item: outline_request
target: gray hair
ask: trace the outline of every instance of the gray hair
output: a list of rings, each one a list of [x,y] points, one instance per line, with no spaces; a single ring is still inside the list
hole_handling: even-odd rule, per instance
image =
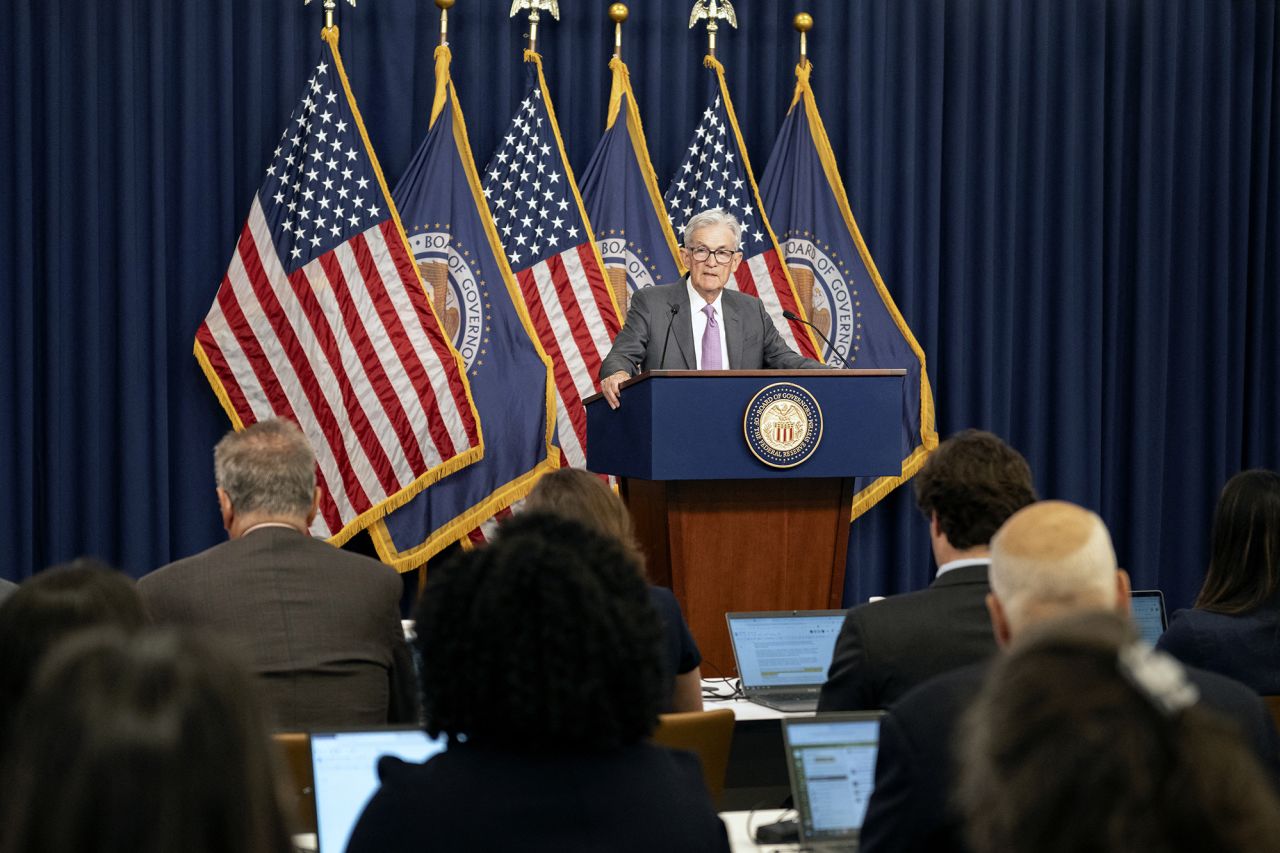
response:
[[[686,223],[683,234],[683,241],[685,246],[689,246],[694,234],[699,230],[707,227],[724,225],[729,227],[734,236],[735,244],[735,249],[741,247],[742,226],[738,219],[732,214],[720,208],[712,208],[695,213]]]
[[[225,491],[238,513],[257,512],[293,516],[305,516],[310,509],[316,484],[315,456],[302,430],[293,422],[282,419],[268,419],[252,425],[239,432],[228,432],[214,448],[215,479],[218,486]]]

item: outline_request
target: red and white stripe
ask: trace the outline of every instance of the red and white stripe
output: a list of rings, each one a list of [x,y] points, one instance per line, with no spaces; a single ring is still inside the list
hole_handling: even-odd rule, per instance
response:
[[[771,247],[745,260],[737,269],[734,278],[738,290],[760,298],[780,335],[793,350],[809,358],[820,359],[807,329],[801,324],[789,321],[783,315],[784,310],[803,317],[775,249]]]
[[[563,466],[585,468],[586,418],[583,400],[596,392],[595,380],[603,359],[620,328],[620,323],[605,277],[591,243],[585,242],[516,273],[530,317],[543,347],[553,364],[557,391],[557,423]]]
[[[431,310],[393,220],[383,220],[288,275],[277,257],[260,201],[256,198],[211,310],[196,336],[236,413],[245,426],[270,417],[286,417],[300,424],[317,456],[322,508],[311,532],[326,537],[336,534],[354,519],[402,491],[427,471],[478,445],[479,433],[455,358]]]

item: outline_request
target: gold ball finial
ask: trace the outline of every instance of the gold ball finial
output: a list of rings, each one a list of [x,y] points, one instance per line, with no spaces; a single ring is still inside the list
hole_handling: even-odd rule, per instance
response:
[[[436,6],[440,9],[446,11],[452,8],[455,4],[456,0],[434,0]]]
[[[629,15],[628,7],[624,3],[618,2],[610,5],[608,9],[609,18],[616,23],[622,23],[626,21]]]
[[[793,20],[794,29],[802,33],[806,33],[812,29],[814,21],[812,15],[806,12],[803,12],[796,15]]]

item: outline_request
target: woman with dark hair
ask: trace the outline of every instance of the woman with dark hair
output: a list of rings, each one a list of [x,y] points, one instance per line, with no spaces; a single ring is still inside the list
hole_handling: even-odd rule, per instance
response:
[[[1280,805],[1273,786],[1230,722],[1197,704],[1198,690],[1175,659],[1135,642],[1130,623],[1116,613],[1093,612],[1031,629],[994,665],[983,690],[962,721],[957,798],[973,853],[1108,853],[1242,852],[1276,849],[1280,833]]]
[[[1280,695],[1280,473],[1257,469],[1237,473],[1224,487],[1215,512],[1211,541],[1211,555],[1205,580],[1193,609],[1176,611],[1157,647],[1191,665],[1232,677],[1264,695]]]
[[[695,756],[648,743],[665,687],[659,647],[661,631],[633,554],[618,542],[575,522],[545,513],[527,512],[503,524],[494,544],[462,554],[431,573],[416,612],[416,648],[420,655],[424,714],[429,735],[448,734],[449,748],[420,766],[384,757],[378,769],[382,784],[358,821],[348,846],[349,853],[389,853],[429,849],[435,851],[728,851],[727,837],[704,785]]]
[[[213,646],[173,632],[149,630],[128,637],[117,629],[103,629],[69,638],[53,650],[41,666],[16,719],[17,737],[6,761],[0,798],[0,853],[63,853],[80,850],[101,853],[289,853],[293,847],[282,814],[271,758],[272,749],[246,673]]]
[[[563,468],[541,477],[525,502],[526,509],[550,512],[579,522],[605,535],[614,537],[637,557],[643,575],[643,557],[636,541],[632,519],[624,503],[599,477],[581,469]],[[648,588],[651,602],[659,614],[664,631],[664,656],[670,687],[662,711],[686,712],[702,710],[700,653],[672,591],[668,588],[650,584]]]
[[[148,621],[133,579],[94,559],[82,558],[73,562],[49,568],[27,580],[0,605],[0,756],[10,722],[43,655],[59,641],[76,632],[94,627],[113,626],[126,631],[136,631]]]

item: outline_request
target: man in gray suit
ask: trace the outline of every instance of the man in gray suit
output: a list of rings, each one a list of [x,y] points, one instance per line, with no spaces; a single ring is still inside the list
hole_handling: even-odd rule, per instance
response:
[[[601,390],[611,407],[619,407],[619,386],[635,373],[657,369],[797,369],[826,367],[822,363],[793,352],[779,334],[760,299],[725,287],[741,262],[741,225],[733,215],[717,208],[695,214],[686,224],[681,256],[690,273],[685,282],[642,288],[634,294],[625,322],[600,370]]]
[[[314,455],[301,430],[288,420],[267,420],[225,436],[214,450],[217,497],[229,541],[160,569],[139,580],[138,590],[154,622],[201,627],[238,644],[259,677],[277,728],[291,730],[414,721],[413,670],[400,621],[401,580],[393,569],[371,559],[342,551],[308,534],[319,504]]]

